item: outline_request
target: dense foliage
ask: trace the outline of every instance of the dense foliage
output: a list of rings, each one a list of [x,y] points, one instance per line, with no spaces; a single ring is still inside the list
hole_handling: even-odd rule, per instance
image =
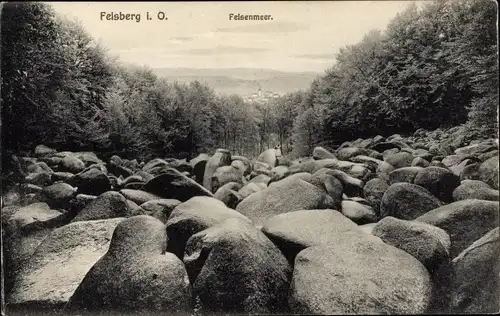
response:
[[[110,64],[103,48],[94,42],[78,23],[57,18],[51,7],[41,3],[3,3],[1,22],[1,59],[2,83],[1,87],[2,129],[2,157],[6,158],[6,153],[21,151],[31,144],[47,142],[56,147],[63,146],[69,149],[81,148],[84,143],[93,139],[103,129],[102,118],[98,115],[103,109],[105,96],[112,74]]]
[[[303,155],[311,144],[337,145],[344,141],[379,135],[388,136],[395,133],[408,134],[420,128],[433,129],[441,127],[445,128],[465,123],[479,130],[486,136],[496,136],[498,117],[498,67],[496,18],[497,6],[494,1],[482,0],[436,1],[419,8],[415,5],[410,5],[407,10],[393,19],[384,34],[376,30],[367,34],[359,44],[346,47],[339,52],[335,65],[313,84],[308,92],[310,103],[294,120],[294,132],[296,155]],[[297,103],[297,107],[303,107],[303,103]]]
[[[359,44],[344,47],[332,62],[333,66],[313,82],[308,90],[291,93],[267,103],[245,104],[240,96],[218,95],[208,87],[198,82],[183,84],[168,82],[156,76],[151,69],[120,64],[86,33],[79,23],[58,17],[49,5],[38,3],[7,3],[3,5],[1,19],[1,56],[2,160],[5,165],[12,153],[21,152],[38,144],[45,144],[61,150],[91,150],[142,159],[167,155],[190,158],[200,152],[209,152],[219,147],[227,148],[236,154],[254,156],[266,148],[281,144],[284,152],[307,156],[315,145],[333,146],[358,137],[411,133],[419,128],[433,129],[466,123],[479,128],[487,135],[496,134],[498,95],[497,31],[496,27],[497,5],[491,0],[450,0],[427,3],[422,8],[412,5],[392,21],[385,32],[371,30]]]
[[[60,150],[91,150],[103,153],[118,153],[125,157],[150,158],[154,156],[188,156],[222,147],[247,155],[257,155],[259,119],[254,107],[247,107],[240,96],[218,96],[208,87],[196,82],[187,85],[168,82],[156,76],[151,69],[121,64],[109,56],[104,49],[89,36],[78,22],[66,20],[55,13],[50,6],[42,3],[13,3],[3,4],[1,21],[2,43],[2,154],[4,163],[8,163],[11,154],[27,150],[38,144],[45,144]]]

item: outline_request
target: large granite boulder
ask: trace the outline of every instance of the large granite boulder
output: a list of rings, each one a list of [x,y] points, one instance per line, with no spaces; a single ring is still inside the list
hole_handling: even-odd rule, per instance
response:
[[[385,161],[396,168],[396,169],[404,167],[408,167],[411,166],[412,162],[415,157],[411,154],[407,152],[403,151],[389,155],[383,159]]]
[[[450,235],[451,243],[450,256],[453,258],[489,231],[499,226],[499,202],[473,199],[468,199],[455,202],[442,206],[422,215],[414,220],[437,226],[443,229]]]
[[[249,182],[249,183],[253,183],[260,184],[260,183],[265,184],[266,188],[269,183],[271,179],[272,178],[267,175],[263,174],[260,174],[252,178]]]
[[[343,215],[359,225],[370,223],[377,222],[378,217],[374,210],[368,205],[363,204],[356,201],[348,200],[343,200],[341,203],[341,210]]]
[[[443,204],[426,189],[417,185],[406,183],[394,183],[385,191],[380,204],[380,217],[391,216],[402,219],[411,220],[432,210],[441,206]]]
[[[478,180],[480,179],[479,174],[479,169],[482,165],[479,163],[474,163],[469,165],[468,165],[463,168],[460,174],[460,179],[461,181],[466,180]]]
[[[324,315],[349,314],[393,314],[426,313],[432,301],[432,283],[428,271],[417,259],[403,251],[379,241],[379,239],[368,234],[351,233],[347,232],[338,236],[334,243],[310,247],[300,252],[296,257],[291,285],[290,306],[293,314]]]
[[[187,243],[184,259],[190,278],[193,283],[193,295],[200,300],[203,312],[224,313],[253,313],[266,314],[283,313],[288,311],[287,304],[289,277],[291,273],[290,266],[281,252],[264,234],[251,225],[248,221],[236,218],[231,218],[200,232],[192,236]]]
[[[70,201],[77,195],[77,189],[66,183],[62,182],[59,182],[43,188],[42,195],[47,203],[52,207],[57,208],[61,208],[68,209]]]
[[[27,308],[40,310],[45,308],[54,312],[64,307],[87,273],[92,267],[107,251],[113,231],[123,218],[112,219],[71,223],[54,230],[36,249],[29,259],[25,261],[17,275],[12,288],[6,299],[9,308]]]
[[[396,183],[401,182],[413,183],[416,176],[423,168],[419,167],[404,167],[393,170],[389,174],[389,183],[392,184]]]
[[[82,172],[67,180],[66,182],[74,187],[78,187],[78,193],[93,195],[98,195],[110,190],[111,188],[111,184],[110,180],[106,174],[100,170],[93,168],[89,169],[89,170]]]
[[[157,158],[154,159],[148,162],[142,167],[142,171],[149,172],[150,174],[152,169],[159,168],[168,167],[169,165],[169,163],[163,159]]]
[[[384,180],[379,178],[375,178],[366,182],[363,188],[363,197],[365,198],[377,215],[380,213],[380,204],[383,196],[385,192],[389,187],[388,183]]]
[[[190,160],[189,164],[193,167],[193,174],[195,175],[195,179],[199,184],[203,184],[203,179],[207,162],[211,158],[207,154],[203,153],[201,154],[200,154],[196,157],[191,160]]]
[[[229,151],[224,149],[217,149],[213,156],[207,161],[203,178],[203,186],[210,192],[214,192],[212,189],[212,177],[215,172],[219,167],[231,165],[231,155]]]
[[[171,253],[166,253],[166,232],[165,225],[160,221],[148,215],[141,215],[129,218],[119,223],[114,231],[108,251],[88,272],[72,296],[69,305],[72,309],[78,310],[109,311],[143,311],[147,310],[171,312],[171,313],[188,312],[191,307],[191,289],[185,268],[181,260]]]
[[[145,215],[149,215],[153,217],[158,219],[164,223],[166,223],[170,215],[174,208],[178,206],[181,202],[179,200],[171,199],[154,199],[156,200],[151,200],[144,203],[139,206],[144,212]]]
[[[277,148],[270,148],[272,149],[268,149],[263,152],[258,156],[257,161],[260,161],[268,164],[272,167],[275,167],[276,165],[278,155],[279,156],[281,156],[281,151],[276,149]]]
[[[445,202],[449,202],[453,201],[453,192],[460,184],[460,178],[451,171],[443,168],[430,166],[419,171],[416,175],[413,182],[414,184],[419,185],[426,189],[441,200]]]
[[[65,224],[69,221],[68,214],[51,208],[47,203],[41,202],[33,203],[26,206],[17,208],[10,214],[4,217],[2,225],[3,228],[7,234],[14,234],[18,232],[26,233],[47,228],[54,228]]]
[[[451,243],[449,235],[442,229],[422,222],[402,220],[391,217],[386,217],[381,220],[373,227],[372,234],[382,239],[385,243],[400,249],[408,253],[420,261],[427,269],[431,275],[433,283],[433,301],[432,306],[428,310],[432,313],[442,313],[447,311],[449,295],[449,288],[452,277],[450,251]]]
[[[255,225],[261,225],[268,219],[275,215],[303,209],[316,209],[327,208],[334,205],[334,201],[327,193],[324,188],[315,185],[311,183],[313,177],[309,174],[305,173],[299,173],[276,182],[271,183],[268,188],[256,193],[252,194],[239,203],[235,210],[251,219]]]
[[[78,173],[84,170],[85,168],[85,164],[84,162],[73,155],[69,155],[65,157],[64,157],[61,162],[59,166],[60,166],[60,171],[66,171],[74,173]]]
[[[87,204],[73,219],[72,222],[93,220],[114,218],[117,217],[129,217],[135,215],[129,206],[124,196],[114,191],[109,191],[100,195]]]
[[[453,197],[455,201],[463,200],[468,199],[478,199],[495,201],[499,201],[499,191],[491,188],[489,185],[484,182],[476,180],[463,180],[459,186],[453,191]]]
[[[494,188],[498,190],[499,188],[499,156],[495,156],[488,159],[481,164],[478,170],[479,180],[486,182],[488,184]]]
[[[459,254],[453,261],[454,279],[450,287],[452,292],[449,312],[454,313],[487,314],[498,313],[500,305],[500,297],[497,292],[500,286],[500,248],[499,229],[497,227],[484,235]]]
[[[242,199],[244,199],[250,195],[254,193],[259,192],[268,187],[265,183],[258,182],[258,183],[249,182],[238,190],[238,193]]]
[[[390,181],[389,178],[389,174],[394,170],[395,170],[394,166],[384,161],[385,162],[380,163],[377,168],[376,171],[377,176],[382,179],[388,182]]]
[[[172,211],[166,224],[167,236],[168,238],[167,251],[174,253],[180,258],[183,258],[184,251],[186,243],[192,235],[230,218],[238,218],[249,221],[250,220],[237,211],[229,208],[221,201],[211,197],[194,197],[189,200],[180,204]]]
[[[195,196],[213,196],[212,192],[211,192],[190,178],[173,168],[166,168],[163,173],[155,177],[146,183],[142,188],[142,190],[166,199],[176,199],[182,201],[186,201]]]
[[[237,205],[243,198],[239,195],[238,190],[243,186],[239,183],[234,182],[230,182],[217,189],[217,190],[214,194],[214,198],[215,198],[221,201],[227,206],[232,209],[236,208]]]
[[[317,160],[326,159],[336,159],[336,156],[332,153],[326,149],[322,147],[315,147],[312,154],[313,159]]]
[[[345,172],[338,170],[333,170],[326,168],[321,168],[313,174],[313,179],[319,177],[323,174],[328,174],[326,175],[332,176],[339,180],[343,187],[343,191],[346,195],[351,196],[357,196],[362,195],[363,185],[364,187],[364,182],[351,176]]]
[[[363,155],[368,155],[368,151],[364,148],[352,147],[344,147],[346,148],[341,148],[337,150],[337,156],[339,160],[344,160],[344,161],[356,156]]]
[[[238,169],[231,165],[229,166],[223,166],[216,169],[212,176],[211,183],[211,189],[214,194],[220,187],[221,187],[228,183],[233,182],[242,183],[243,175],[243,170]]]
[[[419,260],[431,273],[436,270],[443,262],[449,259],[449,253],[451,245],[450,237],[444,230],[432,225],[416,221],[410,221],[398,219],[390,216],[382,219],[377,223],[373,229],[372,234],[380,238],[386,243],[405,251]]]
[[[6,294],[12,286],[12,280],[22,265],[34,252],[38,246],[50,233],[54,228],[59,227],[67,223],[70,219],[68,214],[51,208],[48,204],[41,202],[37,202],[23,207],[19,206],[8,206],[2,208],[2,250],[4,254],[3,269],[4,275],[4,289]]]
[[[343,234],[348,231],[355,231],[359,228],[354,222],[344,216],[338,211],[327,209],[321,210],[305,210],[295,211],[277,215],[266,221],[262,228],[262,232],[267,235],[269,239],[277,245],[291,263],[293,263],[296,255],[301,251],[312,246],[323,245],[327,245],[337,238],[339,234]]]
[[[149,201],[161,199],[162,198],[158,196],[142,190],[124,189],[123,189],[119,192],[128,200],[130,200],[140,205],[144,203]]]

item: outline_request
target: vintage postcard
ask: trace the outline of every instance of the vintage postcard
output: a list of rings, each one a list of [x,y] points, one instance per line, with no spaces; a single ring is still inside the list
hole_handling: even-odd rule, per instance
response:
[[[500,307],[499,170],[498,115],[498,4],[490,0],[440,0],[430,1],[40,2],[0,2],[1,114],[2,315],[293,315],[499,313]]]

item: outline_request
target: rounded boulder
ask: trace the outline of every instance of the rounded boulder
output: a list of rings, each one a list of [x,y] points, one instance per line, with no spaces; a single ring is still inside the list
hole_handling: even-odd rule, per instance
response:
[[[93,266],[75,291],[70,301],[70,306],[75,309],[107,311],[156,310],[175,313],[188,312],[191,308],[191,287],[182,261],[172,254],[166,252],[166,231],[165,226],[161,221],[146,215],[142,215],[129,218],[119,223],[114,231],[107,253]]]
[[[406,183],[394,183],[385,191],[380,204],[380,217],[391,216],[401,219],[405,219],[409,220],[414,219],[428,212],[441,206],[443,204],[426,189],[417,185]]]

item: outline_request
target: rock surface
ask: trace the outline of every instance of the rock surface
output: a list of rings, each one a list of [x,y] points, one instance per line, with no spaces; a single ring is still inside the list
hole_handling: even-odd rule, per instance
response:
[[[361,225],[369,223],[377,222],[377,216],[374,210],[369,206],[364,205],[360,203],[353,201],[344,200],[341,205],[342,214],[356,223],[356,224]]]
[[[453,192],[453,199],[456,201],[468,199],[478,199],[495,201],[499,201],[499,191],[493,189],[487,184],[481,181],[475,180],[463,180],[460,185]]]
[[[439,200],[423,187],[417,185],[406,183],[395,183],[386,190],[381,200],[380,209],[380,217],[391,216],[398,218],[411,220],[432,210],[441,206],[442,204]]]
[[[378,216],[380,209],[380,204],[383,196],[385,192],[389,187],[388,183],[384,180],[379,178],[375,178],[368,181],[363,188],[363,196],[369,203],[372,207]]]
[[[202,186],[178,171],[172,168],[167,168],[161,174],[147,182],[143,187],[142,190],[166,199],[176,199],[182,201],[186,201],[195,196],[213,196],[213,194]]]
[[[299,173],[279,181],[273,183],[267,188],[259,192],[252,194],[239,203],[236,210],[251,219],[255,225],[261,225],[268,219],[275,215],[303,209],[312,209],[327,208],[333,204],[333,199],[327,194],[325,190],[311,183],[311,174]]]
[[[93,200],[87,205],[73,218],[72,222],[93,220],[102,219],[106,219],[118,217],[128,217],[134,214],[130,211],[132,211],[129,206],[126,199],[122,195],[117,192],[111,191],[102,194]]]
[[[125,198],[134,202],[140,205],[149,201],[161,199],[162,198],[158,196],[141,190],[122,189],[120,192]]]
[[[498,155],[493,157],[492,157],[482,163],[478,169],[479,179],[485,182],[494,188],[498,190],[499,188],[499,159]]]
[[[2,193],[2,263],[8,312],[21,315],[37,313],[106,314],[178,314],[195,315],[212,313],[305,314],[406,314],[491,313],[499,310],[500,258],[498,251],[499,200],[498,179],[498,139],[482,139],[480,134],[462,127],[429,131],[420,129],[410,136],[397,134],[343,142],[338,148],[335,138],[302,157],[293,159],[288,147],[283,156],[279,145],[253,157],[245,157],[220,148],[212,155],[181,152],[147,161],[130,160],[108,152],[63,152],[41,145],[22,157],[13,156],[15,171],[6,174],[6,189]]]
[[[453,282],[450,287],[452,290],[450,308],[451,313],[482,313],[487,314],[499,312],[500,298],[498,294],[498,289],[500,285],[500,246],[499,231],[498,227],[483,235],[484,236],[477,240],[453,260],[454,277]]]
[[[151,200],[140,205],[140,208],[145,211],[144,215],[149,215],[153,217],[158,219],[164,223],[166,223],[170,215],[174,208],[178,206],[181,202],[177,200],[173,199],[158,199],[156,200]]]
[[[61,183],[56,183],[49,186],[43,188],[42,194],[47,202],[50,206],[55,207],[68,208],[71,199],[77,195],[77,189],[64,182],[59,182]]]
[[[65,224],[69,220],[67,214],[61,212],[50,208],[48,204],[42,202],[38,202],[17,209],[9,216],[5,219],[5,223],[2,223],[3,228],[9,233],[18,231],[26,233],[47,228],[54,228]]]
[[[292,313],[319,315],[352,314],[392,314],[425,313],[430,305],[431,301],[432,284],[429,274],[423,265],[416,259],[402,250],[368,238],[353,238],[348,234],[343,234],[333,244],[310,247],[302,251],[297,255],[291,284],[290,305]]]
[[[262,227],[262,232],[280,248],[289,261],[293,263],[295,256],[301,251],[309,247],[319,245],[328,245],[340,235],[348,231],[355,231],[359,228],[355,223],[344,216],[339,211],[325,209],[323,210],[301,210],[277,215],[269,219]]]
[[[221,149],[217,149],[215,153],[207,162],[205,168],[202,185],[210,192],[214,192],[212,189],[212,177],[218,167],[226,166],[231,165],[231,156],[229,151]]]
[[[434,226],[420,222],[402,220],[392,217],[385,217],[376,224],[372,232],[373,235],[379,237],[386,243],[402,250],[410,254],[417,259],[432,273],[437,270],[442,263],[449,259],[449,253],[451,245],[450,237],[444,230]]]
[[[92,168],[88,170],[81,173],[77,174],[73,177],[67,180],[67,183],[73,186],[78,188],[78,193],[93,195],[98,195],[110,190],[111,188],[111,184],[109,179],[105,173],[100,170]]]
[[[75,291],[69,303],[71,309],[84,310],[114,311],[157,310],[175,313],[186,312],[190,309],[191,297],[191,289],[185,268],[180,260],[174,255],[166,252],[166,231],[165,226],[161,221],[146,215],[141,215],[129,218],[119,223],[114,231],[108,251],[90,270]]]
[[[460,181],[459,177],[449,170],[443,168],[430,166],[419,171],[416,175],[413,183],[421,186],[426,189],[441,200],[447,202],[454,201],[452,196],[454,189],[460,185]]]
[[[115,218],[115,219],[92,221],[83,221],[69,224],[55,230],[39,245],[34,253],[21,268],[14,282],[13,287],[5,302],[12,306],[20,305],[30,307],[58,309],[67,303],[87,273],[92,267],[106,252],[114,229],[124,218]]]
[[[187,243],[184,260],[193,284],[193,295],[201,300],[202,311],[220,313],[257,313],[261,314],[278,313],[285,313],[288,309],[287,304],[289,277],[291,270],[287,261],[280,251],[263,233],[256,229],[247,221],[236,218],[231,218],[198,233],[192,236]]]
[[[420,171],[424,169],[420,167],[402,167],[404,168],[399,168],[390,172],[389,175],[389,183],[392,184],[396,183],[401,182],[413,183],[415,178]]]
[[[499,202],[471,199],[451,203],[435,209],[415,219],[416,220],[439,227],[446,231],[449,235],[451,239],[451,246],[450,253],[451,259],[455,257],[483,235],[492,229],[499,226]]]
[[[238,212],[229,208],[222,202],[214,198],[208,197],[194,197],[189,200],[178,205],[172,212],[166,224],[166,228],[168,240],[167,247],[167,251],[174,253],[180,258],[183,258],[186,243],[192,235],[230,218],[238,218],[249,221],[250,220]]]

